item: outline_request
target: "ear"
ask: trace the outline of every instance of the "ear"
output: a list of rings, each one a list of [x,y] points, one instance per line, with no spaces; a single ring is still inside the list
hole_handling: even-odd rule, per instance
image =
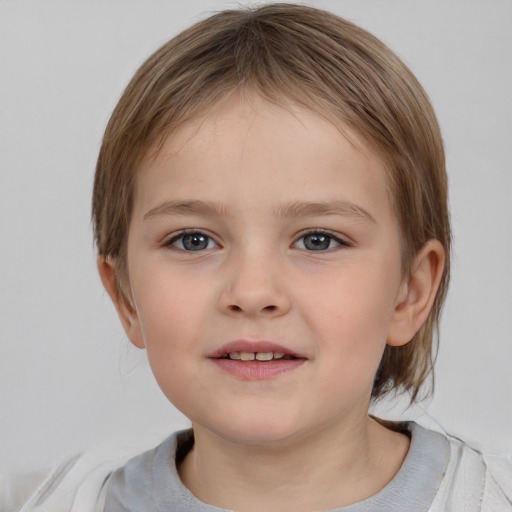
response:
[[[402,284],[396,303],[394,312],[387,339],[387,345],[394,346],[401,346],[408,343],[418,331],[426,320],[433,305],[440,284],[444,269],[446,257],[444,247],[438,240],[432,239],[427,242],[415,257],[410,274]]]
[[[119,287],[115,265],[115,260],[98,255],[97,262],[98,270],[104,287],[115,306],[123,327],[132,344],[139,348],[144,348],[144,343],[140,323],[136,309],[132,302]]]

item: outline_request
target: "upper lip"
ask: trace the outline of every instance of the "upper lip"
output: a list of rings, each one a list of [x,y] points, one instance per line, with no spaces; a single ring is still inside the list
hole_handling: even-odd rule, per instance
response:
[[[235,340],[224,345],[207,356],[210,358],[221,358],[226,356],[230,353],[236,352],[257,353],[265,353],[272,352],[281,353],[299,358],[304,358],[306,357],[282,345],[269,341],[263,341]]]

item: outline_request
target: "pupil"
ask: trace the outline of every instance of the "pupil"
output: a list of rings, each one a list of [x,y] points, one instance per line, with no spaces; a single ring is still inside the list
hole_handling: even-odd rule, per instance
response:
[[[188,250],[193,251],[201,250],[206,248],[208,244],[208,237],[200,234],[191,234],[183,236],[183,244],[184,248]]]
[[[305,247],[310,250],[324,250],[329,248],[331,238],[328,235],[314,234],[313,235],[309,235],[305,237],[304,242]]]

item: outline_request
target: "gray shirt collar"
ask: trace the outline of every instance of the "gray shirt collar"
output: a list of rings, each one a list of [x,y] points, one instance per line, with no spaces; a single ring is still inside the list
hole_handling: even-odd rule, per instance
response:
[[[179,477],[176,466],[176,457],[189,450],[193,443],[193,434],[191,429],[173,434],[157,447],[136,457],[114,472],[110,478],[104,512],[207,512],[227,511],[201,502],[184,486]],[[438,433],[424,428],[413,422],[403,424],[411,437],[411,445],[407,456],[400,470],[392,481],[377,494],[358,503],[333,510],[332,512],[420,512],[427,512],[438,490],[447,467],[450,453],[449,443],[445,437]]]

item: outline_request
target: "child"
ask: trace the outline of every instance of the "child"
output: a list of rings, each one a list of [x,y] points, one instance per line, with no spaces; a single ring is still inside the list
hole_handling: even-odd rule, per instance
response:
[[[52,473],[20,510],[155,511],[174,510],[301,511],[328,510],[371,511],[512,510],[511,469],[508,460],[486,457],[457,439],[408,423],[392,423],[368,416],[369,404],[390,392],[408,392],[415,401],[432,371],[435,334],[449,279],[450,232],[443,147],[435,115],[421,86],[398,58],[369,33],[324,11],[288,4],[274,4],[251,10],[225,11],[195,25],[165,45],[143,64],[125,91],[108,124],[98,161],[92,205],[100,275],[132,344],[146,349],[153,373],[165,396],[192,420],[193,429],[169,436],[160,446],[133,459],[97,460],[91,455],[71,460]]]

